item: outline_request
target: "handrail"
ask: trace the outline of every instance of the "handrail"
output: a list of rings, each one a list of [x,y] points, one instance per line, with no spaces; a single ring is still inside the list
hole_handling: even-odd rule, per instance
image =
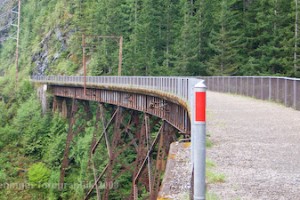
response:
[[[142,76],[87,76],[86,81],[87,85],[112,85],[133,87],[147,89],[157,90],[173,94],[181,98],[186,101],[189,101],[192,91],[193,86],[199,82],[198,78],[182,77],[164,77]],[[48,83],[63,83],[80,84],[84,84],[84,76],[32,76],[31,80],[35,82]]]
[[[208,76],[206,77],[199,77],[206,81],[208,89],[213,91],[238,94],[264,100],[274,101],[283,104],[288,107],[291,107],[297,110],[300,110],[300,79],[298,78],[283,77],[265,76]]]

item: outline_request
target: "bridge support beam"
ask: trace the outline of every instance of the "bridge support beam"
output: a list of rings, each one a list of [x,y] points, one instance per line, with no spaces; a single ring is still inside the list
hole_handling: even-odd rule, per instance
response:
[[[65,105],[66,112],[65,116],[69,116],[69,125],[66,142],[63,158],[63,160],[61,166],[60,175],[59,190],[63,190],[64,186],[64,181],[67,168],[68,170],[69,164],[69,154],[72,141],[73,143],[73,138],[78,134],[84,130],[88,121],[90,120],[92,116],[90,114],[90,107],[88,102],[84,101],[81,102],[77,100],[73,99],[72,100],[64,99],[62,102],[62,111],[64,116],[64,103]],[[82,123],[78,124],[78,127],[74,128],[75,125],[79,117],[79,119],[83,116],[78,116],[78,113],[80,104],[80,102],[83,107],[85,119]]]
[[[129,110],[119,107],[108,106],[100,103],[96,113],[96,120],[94,132],[90,150],[91,150],[88,170],[91,171],[93,184],[86,194],[85,199],[95,196],[99,199],[111,199],[115,193],[115,190],[120,177],[132,177],[132,189],[131,194],[124,199],[137,199],[147,191],[148,195],[148,199],[156,199],[161,181],[161,176],[166,164],[166,157],[168,153],[169,144],[175,139],[172,136],[176,130],[166,122],[147,114]],[[123,160],[128,152],[137,154],[135,159],[130,158]],[[106,184],[104,188],[99,185],[102,183]],[[107,149],[104,151],[103,147]]]
[[[71,103],[70,102],[68,99],[62,98],[55,96],[54,97],[52,105],[52,111],[55,112],[59,112],[63,118],[69,118],[71,113],[70,109],[72,109],[67,107],[71,105],[66,105]]]

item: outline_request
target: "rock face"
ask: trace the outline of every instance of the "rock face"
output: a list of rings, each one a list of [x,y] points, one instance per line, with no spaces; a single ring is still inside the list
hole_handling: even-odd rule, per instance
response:
[[[168,199],[179,200],[187,200],[191,198],[191,183],[192,179],[191,148],[191,142],[187,142],[183,143],[175,142],[170,145],[170,147],[165,174],[162,183],[158,196],[157,200],[164,200]]]
[[[40,43],[40,51],[32,56],[32,62],[36,65],[35,69],[33,73],[35,75],[44,75],[46,71],[49,67],[51,63],[60,58],[63,52],[66,51],[67,47],[67,40],[74,31],[71,31],[67,33],[65,33],[58,27],[48,32],[44,38]],[[49,51],[53,51],[53,46],[52,42],[53,40],[58,41],[60,46],[53,55],[50,55]],[[64,27],[64,31],[66,28],[68,27]]]
[[[15,23],[16,17],[17,19],[17,14],[11,11],[13,10],[17,10],[16,3],[15,1],[7,0],[0,0],[0,44],[4,41],[8,39],[9,35],[9,33],[13,30],[9,30],[12,28],[10,24]]]

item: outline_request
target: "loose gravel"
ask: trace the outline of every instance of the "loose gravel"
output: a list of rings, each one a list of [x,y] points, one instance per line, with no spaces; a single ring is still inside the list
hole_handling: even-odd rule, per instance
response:
[[[208,158],[214,161],[216,165],[215,171],[225,174],[225,182],[212,184],[208,185],[209,191],[218,195],[223,200],[233,200],[237,199],[246,200],[300,200],[300,112],[283,106],[278,104],[240,96],[220,93],[207,92],[208,111],[207,130],[213,143],[213,147],[207,150]]]

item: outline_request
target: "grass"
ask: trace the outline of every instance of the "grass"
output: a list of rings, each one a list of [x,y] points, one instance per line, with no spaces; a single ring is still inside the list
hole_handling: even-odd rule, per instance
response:
[[[225,181],[225,176],[224,174],[215,172],[213,169],[215,166],[214,162],[208,159],[207,158],[206,165],[206,176],[207,182],[208,184],[217,183],[221,183]]]
[[[215,165],[212,161],[208,160],[207,159],[206,166],[206,176],[207,184],[220,183],[224,182],[225,180],[225,175],[223,174],[214,172],[212,169]],[[206,194],[206,200],[219,200],[218,196],[215,194],[209,191],[207,191]]]
[[[206,161],[206,167],[207,169],[211,169],[211,168],[215,167],[215,166],[214,162],[208,159]]]
[[[209,132],[208,131],[206,138],[206,146],[207,148],[211,148],[213,146],[213,142],[212,141],[210,138],[211,136]]]
[[[220,173],[215,172],[213,169],[215,167],[215,163],[211,160],[207,159],[206,162],[206,176],[207,184],[221,183],[225,181],[225,175]],[[215,194],[209,191],[207,191],[206,194],[206,200],[219,200],[219,197]],[[206,147],[209,148],[213,146],[213,144],[211,140],[209,138],[210,135],[208,135],[206,142]]]
[[[215,172],[213,169],[215,166],[214,162],[210,160],[207,160],[206,163],[206,176],[207,182],[208,184],[217,183],[221,183],[225,181],[225,176],[224,174]]]
[[[214,183],[220,183],[225,182],[225,175],[220,173],[215,172],[211,170],[206,170],[206,175],[207,181],[209,184]]]
[[[209,192],[207,192],[206,195],[206,200],[219,200],[218,196],[216,194]]]
[[[212,141],[208,138],[206,140],[206,146],[207,148],[211,148],[213,145]]]

